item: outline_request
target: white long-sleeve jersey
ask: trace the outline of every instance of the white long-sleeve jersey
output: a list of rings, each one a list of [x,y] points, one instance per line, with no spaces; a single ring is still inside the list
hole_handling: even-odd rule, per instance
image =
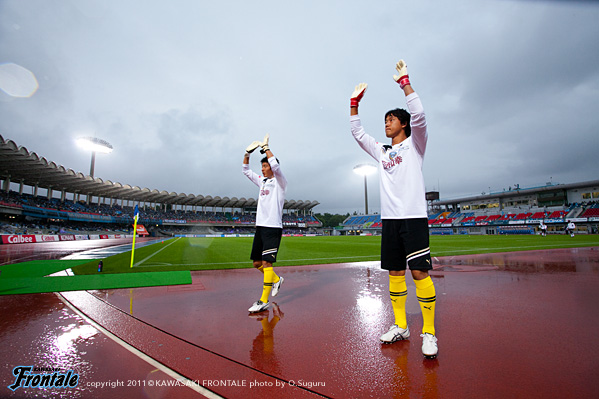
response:
[[[282,216],[285,198],[285,193],[287,185],[287,181],[281,170],[280,166],[275,157],[267,158],[274,176],[271,179],[260,176],[251,170],[248,164],[243,164],[242,171],[250,180],[260,188],[257,210],[256,221],[256,226],[278,228],[282,228]]]
[[[423,161],[428,137],[426,120],[422,104],[419,97],[415,92],[406,96],[408,110],[411,115],[410,123],[411,129],[411,136],[399,144],[392,146],[377,142],[374,138],[365,133],[358,115],[350,116],[351,133],[362,149],[370,155],[377,161],[380,177],[381,219],[402,219],[427,217],[427,208],[425,194],[425,186],[422,171]]]

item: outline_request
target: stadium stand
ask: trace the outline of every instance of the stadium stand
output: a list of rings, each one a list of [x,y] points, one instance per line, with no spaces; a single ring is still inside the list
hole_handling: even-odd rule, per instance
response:
[[[167,226],[172,225],[184,230],[205,226],[217,226],[224,229],[255,224],[255,212],[257,203],[255,199],[216,197],[152,190],[109,181],[84,175],[50,161],[0,136],[0,177],[3,181],[0,197],[0,219],[4,229],[12,231],[37,229],[41,226],[68,226],[72,230],[91,228],[98,231],[98,226],[104,226],[100,230],[131,230],[135,204],[140,206],[140,222],[155,226]],[[321,222],[313,216],[312,209],[320,203],[316,201],[285,200],[283,223],[285,229],[302,232],[323,226]],[[30,186],[32,194],[24,193],[24,186]],[[37,195],[38,188],[45,189],[46,195]],[[18,185],[18,192],[11,189],[11,185]]]
[[[533,213],[527,212],[529,213],[520,213],[516,215],[515,220],[524,220],[529,219],[532,214]]]
[[[487,218],[487,222],[490,223],[492,223],[500,219],[501,217],[501,215],[497,214],[493,215],[491,215]]]
[[[584,221],[586,217],[590,222],[595,217],[599,223],[599,203],[593,201],[592,203],[578,204],[574,207],[570,205],[565,206],[560,209],[552,209],[532,208],[527,211],[517,213],[509,211],[501,213],[494,213],[488,210],[484,212],[433,212],[429,215],[428,222],[430,234],[435,235],[460,234],[473,234],[469,229],[479,229],[483,227],[488,227],[496,234],[534,234],[540,222],[550,223],[553,227],[549,232],[553,234],[563,234],[563,226],[568,222],[567,216],[569,212],[577,206],[585,209],[577,222]],[[355,215],[347,218],[340,228],[362,233],[369,232],[376,234],[376,229],[380,230],[382,223],[379,215]],[[590,226],[588,232],[597,232],[597,226]]]
[[[581,213],[580,217],[599,217],[599,203],[592,203]]]
[[[474,223],[475,217],[473,213],[467,213],[469,214],[465,214],[463,219],[461,220],[461,224],[464,225],[471,224],[469,223]]]
[[[129,206],[98,204],[89,204],[53,198],[49,200],[44,197],[35,197],[29,194],[21,194],[11,191],[7,192],[0,192],[0,214],[3,210],[10,209],[19,210],[23,217],[36,220],[36,223],[27,223],[23,220],[15,224],[16,229],[10,230],[25,234],[32,229],[40,231],[44,230],[44,234],[57,233],[62,225],[62,231],[75,232],[85,231],[102,232],[131,232],[134,214],[134,208]],[[255,213],[227,212],[200,212],[177,210],[162,211],[146,207],[140,210],[139,223],[165,225],[173,224],[178,225],[255,225]],[[292,213],[285,213],[283,219],[283,223],[285,227],[300,229],[312,228],[321,226],[321,222],[312,215],[304,215]],[[46,221],[53,221],[52,228]],[[185,230],[185,226],[180,226],[178,230]]]
[[[428,218],[429,220],[433,220],[437,218],[441,213],[442,212],[437,212],[435,213],[429,214]]]
[[[567,212],[566,210],[561,210],[559,211],[555,211],[551,213],[548,217],[550,219],[564,218],[566,216]]]

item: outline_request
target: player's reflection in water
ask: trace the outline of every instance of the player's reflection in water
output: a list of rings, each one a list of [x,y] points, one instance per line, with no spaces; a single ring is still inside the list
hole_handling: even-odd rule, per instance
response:
[[[414,396],[424,399],[439,399],[437,375],[437,371],[439,364],[438,358],[433,359],[423,358],[421,368],[418,363],[409,364],[408,356],[411,345],[410,340],[403,340],[390,345],[381,345],[381,351],[384,356],[394,361],[393,375],[391,389],[391,397],[395,399],[406,398]],[[421,358],[420,346],[418,349],[418,358]]]
[[[423,392],[422,399],[439,399],[438,384],[437,375],[437,371],[439,364],[438,358],[431,359],[423,358],[424,377]]]
[[[271,302],[272,312],[272,319],[270,310],[248,316],[253,318],[261,323],[261,330],[253,341],[252,348],[250,352],[250,358],[252,366],[261,370],[272,373],[280,373],[280,362],[276,356],[274,349],[274,336],[273,331],[278,322],[283,318],[284,314],[276,303]]]

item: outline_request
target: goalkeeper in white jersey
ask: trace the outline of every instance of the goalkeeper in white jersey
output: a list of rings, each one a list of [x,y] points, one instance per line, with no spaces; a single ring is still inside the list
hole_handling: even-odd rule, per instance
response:
[[[284,280],[274,272],[273,265],[276,261],[282,235],[282,217],[287,181],[281,170],[279,163],[270,150],[268,143],[269,137],[267,134],[263,142],[255,141],[247,147],[243,160],[243,174],[260,188],[258,200],[256,219],[256,230],[250,257],[253,262],[253,266],[263,273],[263,289],[261,298],[248,309],[251,314],[266,310],[269,306],[269,295],[276,296]],[[266,155],[261,161],[262,167],[262,177],[250,170],[249,163],[250,155],[256,148],[261,148],[260,152]]]
[[[434,326],[436,295],[434,285],[428,271],[432,269],[429,244],[427,207],[422,167],[428,137],[426,119],[420,99],[411,86],[405,62],[401,59],[396,66],[399,75],[395,75],[394,79],[400,86],[406,97],[408,111],[401,109],[390,110],[385,116],[385,136],[391,140],[391,145],[380,143],[365,133],[358,115],[358,106],[368,86],[364,83],[357,85],[350,99],[350,121],[352,134],[362,149],[377,161],[380,177],[381,213],[382,224],[381,259],[381,267],[389,272],[389,289],[396,323],[379,339],[384,343],[390,343],[409,338],[410,334],[406,316],[407,285],[405,280],[406,268],[409,267],[416,287],[416,292],[423,316],[422,351],[426,357],[436,357],[438,352],[437,339]]]

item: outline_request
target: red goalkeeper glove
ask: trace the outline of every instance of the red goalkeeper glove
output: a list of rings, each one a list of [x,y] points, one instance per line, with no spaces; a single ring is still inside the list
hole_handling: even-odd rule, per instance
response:
[[[399,75],[394,75],[393,77],[395,81],[399,84],[402,89],[407,85],[410,85],[409,77],[408,75],[407,66],[404,60],[399,60],[399,61],[396,65],[396,70],[398,71]]]
[[[350,103],[350,107],[358,107],[358,105],[364,94],[367,88],[367,84],[365,83],[361,83],[356,86],[354,91],[351,96]]]

